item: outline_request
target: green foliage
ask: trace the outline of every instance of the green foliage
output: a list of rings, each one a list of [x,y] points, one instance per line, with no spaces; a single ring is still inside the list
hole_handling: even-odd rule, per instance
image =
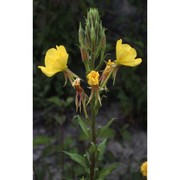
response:
[[[51,138],[48,137],[43,135],[38,135],[40,136],[36,136],[33,140],[33,146],[42,145],[49,145]]]
[[[104,154],[107,141],[107,139],[104,139],[98,146],[97,150],[98,152],[98,159],[100,162],[103,158],[103,156]]]
[[[146,11],[147,1],[141,1],[129,0],[130,5],[135,9],[134,13],[127,13],[119,9],[120,2],[107,0],[102,2],[87,0],[83,1],[47,0],[34,0],[33,3],[33,103],[34,113],[41,111],[38,119],[34,118],[34,122],[39,121],[49,129],[53,126],[58,124],[62,125],[66,121],[68,126],[72,125],[67,120],[66,114],[74,116],[71,110],[75,108],[71,106],[74,99],[71,97],[75,95],[74,90],[69,88],[71,86],[63,87],[64,81],[63,75],[59,73],[57,77],[47,78],[41,73],[37,66],[43,64],[46,50],[57,45],[64,44],[69,54],[68,67],[79,75],[82,75],[83,66],[81,60],[78,44],[77,32],[79,25],[79,20],[86,14],[89,7],[97,7],[100,11],[104,26],[108,29],[106,36],[108,42],[106,47],[109,53],[104,60],[115,59],[115,46],[116,40],[121,38],[126,42],[132,45],[137,51],[138,56],[143,59],[142,65],[137,68],[128,69],[124,67],[118,72],[116,84],[110,87],[111,93],[108,95],[111,103],[118,101],[119,105],[117,107],[126,118],[130,120],[129,125],[141,126],[146,130],[147,108],[146,103],[147,99],[146,95],[147,91],[147,38],[146,20],[147,16]],[[85,157],[79,157],[73,154],[67,156],[76,161],[74,164],[67,161],[65,164],[65,175],[64,179],[80,179],[81,176],[85,180],[82,176],[82,170],[75,163],[79,161],[84,164],[84,159],[88,158],[89,155],[87,151]],[[44,156],[57,152],[61,148],[56,146],[48,147],[52,137],[44,136],[39,136],[34,139],[33,143],[35,147],[43,144],[47,146],[43,153]],[[98,137],[110,138],[114,138],[117,133],[110,127],[113,120],[110,120],[106,125],[99,130]],[[64,149],[73,148],[72,152],[79,151],[78,148],[82,144],[76,144],[78,147],[73,147],[74,137],[69,136],[65,141]],[[77,118],[82,131],[83,139],[89,138],[89,132],[84,120],[80,118]],[[116,132],[120,132],[121,136],[125,139],[129,139],[128,126],[126,124]],[[103,179],[114,169],[116,165],[101,170],[99,180]],[[103,140],[96,149],[99,151],[99,158],[102,159],[107,141]],[[48,167],[42,166],[42,169],[38,169],[38,179],[45,179],[44,173],[48,171]],[[138,174],[132,174],[132,179],[140,179]],[[105,162],[110,162],[112,158],[105,159]]]
[[[126,124],[121,127],[123,128],[120,128],[119,132],[124,140],[132,138],[131,137],[131,135],[128,130],[129,124]]]
[[[84,157],[78,154],[66,152],[67,151],[63,151],[64,153],[68,155],[71,159],[78,163],[82,166],[86,168],[88,168],[86,160]]]
[[[33,79],[33,94],[34,92],[33,101],[34,109],[46,109],[48,106],[44,99],[48,98],[55,95],[61,99],[74,95],[74,91],[69,88],[63,88],[64,80],[63,75],[59,73],[58,77],[46,78],[37,67],[38,65],[42,65],[45,56],[45,52],[50,48],[56,45],[64,44],[70,56],[69,57],[68,66],[79,75],[82,76],[83,66],[78,45],[78,35],[79,21],[83,21],[83,15],[85,18],[88,7],[95,7],[99,9],[103,24],[108,30],[106,32],[107,42],[107,49],[108,53],[105,60],[111,59],[115,59],[115,46],[116,40],[122,38],[124,42],[131,44],[137,51],[138,56],[144,59],[140,67],[131,69],[123,68],[118,72],[116,86],[111,87],[111,93],[108,98],[114,101],[118,98],[120,111],[128,118],[133,118],[135,122],[146,129],[147,109],[146,103],[147,99],[147,53],[147,1],[141,1],[129,0],[128,3],[129,10],[125,11],[122,6],[123,2],[119,2],[107,0],[102,4],[102,2],[92,1],[87,0],[83,1],[71,1],[35,0],[33,2]]]
[[[109,121],[108,121],[106,125],[105,125],[101,128],[99,128],[99,133],[98,131],[97,136],[102,137],[106,136],[110,137],[108,136],[113,136],[113,133],[114,131],[108,127],[111,125],[115,118],[113,118]]]
[[[90,136],[89,132],[85,123],[79,115],[78,115],[76,116],[78,120],[78,124],[79,124],[83,132],[89,140]]]
[[[75,99],[71,97],[69,97],[65,100],[67,101],[58,98],[57,96],[53,96],[49,98],[48,97],[47,101],[53,103],[59,107],[67,108],[73,101]]]
[[[112,171],[118,167],[119,167],[120,164],[119,163],[116,163],[112,164],[102,169],[99,173],[98,179],[96,180],[104,180],[106,176],[108,176]]]

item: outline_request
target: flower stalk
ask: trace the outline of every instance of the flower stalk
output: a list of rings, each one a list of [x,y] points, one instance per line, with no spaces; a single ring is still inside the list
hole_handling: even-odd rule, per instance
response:
[[[96,137],[97,139],[96,134],[96,114],[98,106],[97,108],[96,103],[97,105],[96,100],[96,99],[94,96],[91,102],[91,143],[92,147],[94,147],[96,148],[92,148],[91,156],[90,161],[90,180],[95,180],[96,178],[94,177],[96,177],[95,173],[96,163],[96,150],[97,152],[96,145]]]
[[[91,90],[89,95],[86,94],[85,88],[81,86],[81,78],[71,71],[67,65],[69,55],[63,45],[57,46],[48,50],[45,57],[45,66],[38,66],[47,77],[51,77],[57,73],[63,72],[65,79],[65,86],[69,79],[69,81],[75,91],[75,104],[77,113],[83,111],[85,118],[85,120],[79,117],[78,122],[83,132],[88,139],[89,145],[87,149],[86,154],[82,156],[78,154],[73,154],[68,152],[64,152],[72,159],[78,163],[84,168],[87,173],[88,180],[104,179],[107,174],[99,173],[99,161],[102,160],[103,155],[105,147],[106,139],[104,139],[100,144],[96,143],[99,141],[98,137],[101,131],[96,129],[96,118],[99,109],[102,105],[102,98],[104,90],[107,91],[107,84],[110,78],[112,77],[115,83],[115,80],[118,70],[121,66],[125,66],[134,67],[138,65],[142,62],[142,58],[136,58],[137,55],[136,50],[127,44],[123,44],[121,39],[117,41],[116,46],[116,59],[112,61],[112,60],[105,61],[106,53],[105,55],[106,45],[106,40],[105,29],[102,24],[98,10],[93,8],[88,11],[84,29],[80,22],[78,31],[80,54],[81,52],[81,58],[84,65],[85,69],[86,78],[88,86]],[[63,135],[63,124],[61,127],[61,137],[62,151],[64,151],[63,144],[64,144]],[[104,132],[109,126],[112,123],[112,119],[102,128]],[[110,173],[117,166],[112,166],[106,170]],[[63,157],[62,155],[61,164],[61,168],[63,171],[64,167]],[[105,62],[106,64],[104,70],[101,69]],[[144,167],[141,171],[145,174],[146,172]]]

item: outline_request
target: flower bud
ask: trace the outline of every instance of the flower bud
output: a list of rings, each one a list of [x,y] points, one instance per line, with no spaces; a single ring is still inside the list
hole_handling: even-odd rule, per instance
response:
[[[82,48],[84,47],[80,48],[82,61],[84,61],[88,60],[88,54],[86,48]]]
[[[85,42],[84,38],[85,34],[84,29],[83,31],[82,27],[80,22],[79,29],[78,33],[80,46],[84,46],[84,42]]]
[[[95,30],[93,26],[91,28],[91,32],[90,30],[91,34],[90,32],[91,42],[94,43],[96,37],[95,32]]]
[[[106,47],[106,40],[105,29],[103,29],[101,34],[100,47],[100,48],[105,49]]]
[[[91,86],[95,86],[99,85],[99,73],[96,71],[92,70],[87,76],[89,86],[90,85]]]

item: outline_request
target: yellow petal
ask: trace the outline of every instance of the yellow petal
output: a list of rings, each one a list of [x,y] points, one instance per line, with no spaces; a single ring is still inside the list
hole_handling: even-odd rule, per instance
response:
[[[122,64],[127,63],[128,63],[132,61],[134,61],[135,58],[137,54],[135,50],[135,49],[132,48],[127,51],[125,51],[124,55],[120,58],[116,60],[120,63],[118,64],[120,64],[124,65]]]
[[[60,56],[67,56],[68,55],[66,50],[64,46],[62,45],[58,46],[56,46],[57,50],[60,54]]]
[[[57,60],[55,64],[56,68],[57,66],[59,70],[62,71],[66,69],[67,68],[67,64],[68,58],[69,55],[67,53],[67,56],[60,56]]]
[[[90,86],[94,86],[99,85],[99,73],[95,71],[92,70],[87,76],[88,82],[88,83]]]
[[[138,65],[142,62],[142,59],[140,58],[136,58],[138,59],[132,59],[131,61],[127,61],[121,62],[121,65],[127,66],[134,67]]]
[[[128,54],[131,53],[135,54],[134,55],[134,59],[136,56],[136,52],[132,50],[134,49],[129,45],[127,44],[122,44],[121,46],[116,48],[117,50],[116,55],[116,59],[119,60],[120,60]]]
[[[116,59],[119,59],[120,55],[121,57],[120,51],[122,43],[122,39],[121,39],[117,41],[116,46]]]
[[[59,51],[60,57],[58,60],[59,66],[60,64],[59,68],[63,70],[67,68],[67,63],[69,55],[66,51],[65,47],[62,45],[58,46],[56,46],[58,53]]]
[[[60,55],[58,51],[54,48],[49,49],[46,53],[45,60],[45,65],[46,67],[51,66],[52,66],[59,57]]]
[[[61,46],[60,50],[57,50],[54,48],[49,49],[46,54],[45,59],[45,66],[49,69],[53,69],[53,71],[62,71],[66,69],[67,67],[68,54],[67,54],[65,49],[64,46]]]
[[[51,69],[45,68],[47,67],[39,66],[37,67],[40,68],[43,73],[47,76],[50,77],[57,73],[57,72],[61,72],[59,71],[57,71],[56,69],[56,71]]]
[[[121,39],[117,41],[116,48],[116,58],[115,63],[118,65],[130,66],[133,67],[139,65],[142,61],[142,59],[141,58],[135,59],[137,55],[137,54],[136,50],[129,45],[127,44],[122,44],[122,40]]]

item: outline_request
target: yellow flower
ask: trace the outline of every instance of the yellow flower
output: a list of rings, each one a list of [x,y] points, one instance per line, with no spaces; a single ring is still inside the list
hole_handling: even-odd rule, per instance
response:
[[[101,107],[101,98],[99,94],[99,89],[100,91],[99,84],[99,73],[96,71],[93,70],[87,75],[88,83],[91,87],[91,92],[88,103],[87,104],[91,101],[94,96],[95,98],[96,99],[97,99]]]
[[[143,176],[147,177],[147,162],[144,162],[141,166],[141,168],[140,169]]]
[[[68,56],[70,55],[68,55],[64,46],[60,45],[61,46],[56,46],[56,49],[54,48],[49,49],[46,53],[45,60],[45,67],[43,66],[39,66],[37,67],[41,69],[41,70],[46,76],[50,77],[59,72],[61,72],[67,69],[67,64]]]
[[[93,70],[87,75],[88,83],[90,86],[98,86],[99,84],[99,73],[96,71]]]
[[[137,55],[136,50],[129,45],[127,44],[122,44],[122,39],[121,39],[117,41],[116,46],[116,58],[115,63],[118,65],[122,65],[127,66],[134,67],[138,65],[142,62],[142,59],[140,58],[135,59]]]

